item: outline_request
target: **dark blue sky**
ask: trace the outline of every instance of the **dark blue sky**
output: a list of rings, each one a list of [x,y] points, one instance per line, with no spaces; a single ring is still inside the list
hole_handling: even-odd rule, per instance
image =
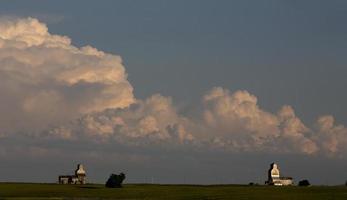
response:
[[[284,104],[292,105],[300,117],[307,123],[312,123],[319,114],[333,114],[339,122],[347,124],[347,110],[345,105],[347,95],[344,91],[347,85],[346,70],[347,29],[345,25],[347,18],[347,1],[329,1],[221,1],[72,1],[14,1],[2,1],[0,11],[2,15],[35,16],[48,23],[50,32],[70,36],[75,45],[80,46],[88,44],[105,51],[121,55],[124,60],[129,79],[135,89],[136,97],[142,98],[158,92],[172,97],[183,105],[195,103],[205,91],[215,86],[221,86],[232,90],[245,89],[256,95],[259,99],[260,105],[267,109],[274,111]]]

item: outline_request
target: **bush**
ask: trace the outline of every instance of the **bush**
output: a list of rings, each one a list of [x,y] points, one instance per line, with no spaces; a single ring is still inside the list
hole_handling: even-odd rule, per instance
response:
[[[310,185],[309,181],[305,179],[306,180],[303,180],[299,181],[298,185],[301,186],[310,186]]]
[[[122,183],[125,179],[126,177],[124,173],[120,173],[119,175],[115,174],[111,174],[108,180],[107,181],[105,186],[109,188],[118,188],[122,187]]]

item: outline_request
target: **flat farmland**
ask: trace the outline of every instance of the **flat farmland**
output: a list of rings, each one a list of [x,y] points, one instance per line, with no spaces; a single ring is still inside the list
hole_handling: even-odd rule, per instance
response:
[[[0,183],[0,199],[22,200],[35,199],[53,199],[57,200],[62,199],[125,199],[129,200],[133,199],[160,200],[158,199],[176,200],[187,199],[192,200],[205,199],[214,200],[212,199],[263,200],[320,200],[347,199],[347,187],[341,186],[322,186],[300,187],[295,186],[283,187],[261,186],[233,185],[168,185],[146,184],[125,184],[123,188],[106,188],[100,184],[76,185],[43,184],[25,183]]]

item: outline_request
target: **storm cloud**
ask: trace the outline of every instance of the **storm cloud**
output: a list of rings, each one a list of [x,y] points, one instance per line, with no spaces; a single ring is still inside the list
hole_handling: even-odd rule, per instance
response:
[[[346,154],[347,136],[347,129],[342,125],[335,124],[333,116],[319,116],[315,125],[309,127],[302,122],[290,105],[285,105],[275,114],[259,107],[256,96],[244,90],[232,92],[222,87],[215,87],[205,93],[199,102],[201,110],[193,115],[185,115],[170,98],[159,94],[155,94],[145,99],[135,99],[133,92],[133,88],[127,79],[127,74],[120,56],[104,52],[90,46],[78,47],[72,45],[70,37],[50,34],[46,25],[33,18],[5,18],[0,20],[0,142],[12,138],[28,137],[42,142],[63,141],[77,144],[83,142],[93,145],[119,144],[128,148],[168,149],[174,151],[181,149],[208,152],[218,151],[227,152],[275,152],[279,154],[294,154],[338,156]],[[58,149],[28,147],[28,152],[42,154],[57,153]],[[14,147],[3,145],[1,152],[5,152]],[[26,152],[19,148],[18,152]]]
[[[17,132],[36,132],[41,131],[49,126],[65,123],[78,117],[82,114],[97,111],[101,111],[107,108],[122,108],[127,107],[134,102],[133,89],[127,80],[127,76],[120,57],[102,52],[90,46],[78,48],[72,45],[70,38],[49,33],[46,25],[33,18],[17,19],[5,19],[0,19],[0,91],[1,95],[0,102],[1,113],[0,118],[0,125],[2,134],[11,134]]]

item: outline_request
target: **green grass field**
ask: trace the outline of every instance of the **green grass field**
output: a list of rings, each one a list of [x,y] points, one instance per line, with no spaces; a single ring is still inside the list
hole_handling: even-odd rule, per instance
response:
[[[347,187],[341,186],[332,187],[324,186],[300,187],[295,186],[285,187],[256,186],[234,185],[213,185],[209,186],[193,185],[162,185],[140,184],[128,184],[121,188],[106,188],[102,185],[69,185],[47,184],[4,183],[0,183],[0,199],[62,199],[146,199],[150,200],[155,199],[167,200],[186,199],[192,200],[197,199],[236,199],[240,200],[244,199],[275,200],[316,200],[343,199],[347,200]]]

